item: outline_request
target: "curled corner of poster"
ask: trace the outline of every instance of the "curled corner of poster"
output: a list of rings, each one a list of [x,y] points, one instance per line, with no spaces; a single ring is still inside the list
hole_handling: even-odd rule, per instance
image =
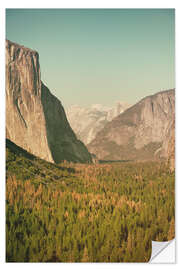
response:
[[[172,240],[164,242],[152,241],[152,250],[151,257],[149,263],[175,263],[175,239],[172,239]]]

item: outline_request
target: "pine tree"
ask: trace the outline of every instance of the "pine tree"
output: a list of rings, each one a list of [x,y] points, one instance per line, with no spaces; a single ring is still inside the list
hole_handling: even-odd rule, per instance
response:
[[[127,246],[128,252],[131,253],[132,253],[132,250],[134,245],[134,241],[133,237],[131,233],[128,233]]]
[[[174,218],[172,218],[169,229],[168,234],[168,240],[170,240],[174,238],[175,236],[175,222]]]
[[[88,262],[89,260],[88,254],[88,250],[86,246],[85,245],[83,256],[81,262]]]

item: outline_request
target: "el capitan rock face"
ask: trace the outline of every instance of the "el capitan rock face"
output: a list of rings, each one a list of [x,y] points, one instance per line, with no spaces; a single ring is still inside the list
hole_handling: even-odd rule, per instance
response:
[[[99,159],[106,160],[151,160],[168,157],[168,151],[163,144],[164,140],[168,141],[170,136],[167,131],[174,120],[175,116],[175,89],[163,91],[151,96],[146,97],[136,104],[128,109],[123,113],[118,116],[109,123],[97,134],[95,139],[87,146],[90,152],[96,155]]]
[[[37,52],[14,43],[7,40],[6,43],[6,137],[24,149],[37,156],[51,162],[60,162],[64,160],[79,162],[91,162],[91,157],[84,144],[77,139],[68,122],[61,102],[54,96],[50,92],[48,88],[41,82],[40,74],[39,57]]]

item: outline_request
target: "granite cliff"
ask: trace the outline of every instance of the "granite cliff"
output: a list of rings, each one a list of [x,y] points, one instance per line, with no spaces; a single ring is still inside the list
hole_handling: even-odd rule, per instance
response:
[[[172,124],[175,117],[175,89],[163,91],[151,96],[145,98],[115,118],[110,122],[97,134],[95,139],[87,146],[90,152],[96,155],[99,159],[106,160],[146,160],[167,159],[170,151],[167,144],[172,140],[170,138],[174,128]]]
[[[172,171],[176,170],[175,169],[175,119],[171,119],[173,120],[170,122],[165,134],[165,137],[162,146],[162,153],[165,157],[168,163],[171,170]]]
[[[7,40],[6,43],[6,137],[16,144],[34,155],[48,161],[58,163],[64,160],[76,162],[91,162],[91,156],[83,143],[77,139],[67,120],[62,104],[49,90],[41,81],[40,73],[39,56],[36,51],[29,49]]]

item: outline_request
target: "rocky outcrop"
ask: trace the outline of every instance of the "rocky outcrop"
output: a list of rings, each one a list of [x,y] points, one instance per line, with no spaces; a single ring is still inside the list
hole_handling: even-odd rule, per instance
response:
[[[68,122],[63,108],[60,101],[54,96],[50,92],[46,86],[41,82],[40,73],[39,56],[37,52],[14,43],[7,40],[6,43],[6,137],[22,148],[39,157],[48,161],[57,163],[65,160],[77,162],[91,162],[91,156],[82,142],[77,139]]]
[[[165,155],[168,164],[170,168],[171,171],[174,171],[175,169],[175,119],[173,119],[173,120],[169,125],[169,126],[166,131],[165,137],[162,146],[162,153],[164,157]]]
[[[173,121],[171,128],[171,130],[168,143],[168,161],[171,171],[174,171],[175,169],[175,121]]]
[[[167,158],[167,150],[163,145],[164,139],[168,138],[167,131],[174,119],[175,95],[174,89],[172,90],[163,91],[151,96],[145,98],[118,116],[105,126],[96,136],[96,137],[88,146],[89,151],[95,154],[99,159],[114,160],[152,160],[162,158]]]
[[[85,144],[89,144],[96,136],[97,133],[109,122],[115,117],[121,113],[130,106],[130,105],[124,102],[117,102],[115,106],[111,108],[105,107],[103,105],[99,104],[94,104],[87,108],[78,106],[79,105],[74,105],[70,107],[66,110],[68,120],[72,128],[76,134],[78,138],[84,142]]]

